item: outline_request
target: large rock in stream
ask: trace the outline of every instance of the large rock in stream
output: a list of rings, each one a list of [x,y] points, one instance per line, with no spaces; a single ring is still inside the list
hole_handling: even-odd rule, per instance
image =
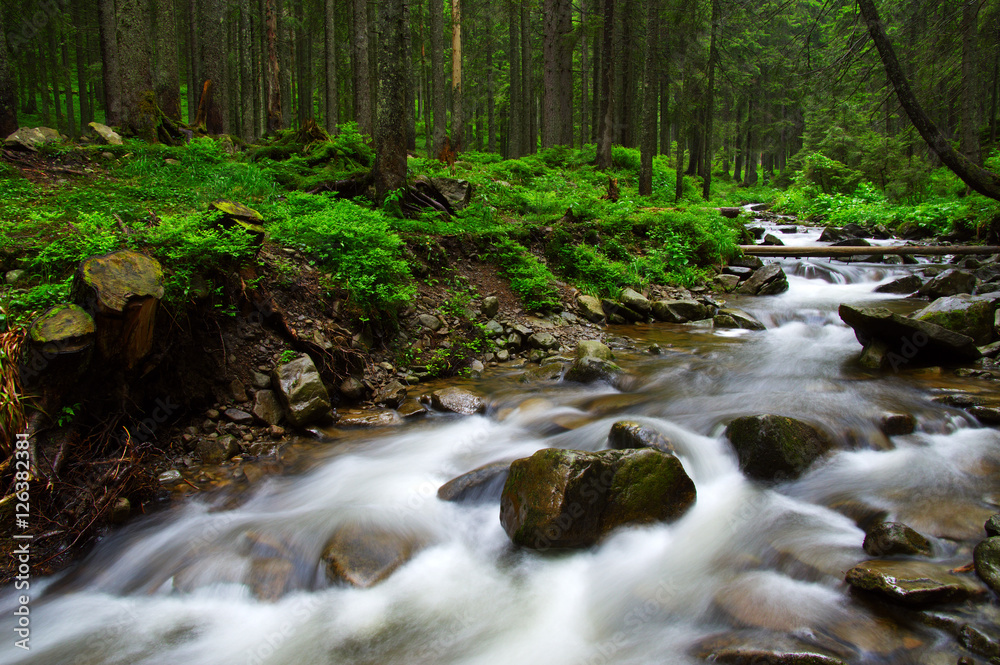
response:
[[[741,470],[749,477],[759,480],[777,480],[797,477],[833,446],[832,442],[827,435],[810,424],[785,416],[770,414],[737,417],[727,426],[725,433],[735,449]]]
[[[913,314],[913,318],[933,323],[953,331],[970,337],[980,346],[988,344],[993,338],[994,310],[993,298],[986,296],[973,296],[965,293],[939,298],[923,309]]]
[[[994,536],[979,543],[974,550],[974,564],[977,575],[992,588],[995,593],[1000,593],[1000,537]]]
[[[357,587],[366,588],[378,583],[390,576],[397,568],[407,562],[424,544],[414,535],[360,523],[350,523],[339,528],[324,548],[322,560],[325,565],[327,579],[332,582],[344,582]]]
[[[866,348],[878,345],[884,349],[875,365],[897,369],[909,363],[936,364],[952,362],[961,363],[979,358],[981,354],[973,338],[950,330],[934,323],[902,316],[882,307],[859,307],[842,303],[839,308],[839,315],[846,324],[853,328],[858,341]]]
[[[740,285],[736,292],[741,294],[754,295],[775,295],[783,293],[789,289],[787,277],[780,265],[776,263],[772,263],[756,270],[745,282]]]
[[[331,403],[328,392],[312,359],[307,355],[273,369],[272,376],[272,384],[276,387],[289,419],[295,426],[302,427],[330,416]]]
[[[437,494],[438,498],[445,501],[456,502],[481,503],[499,500],[509,471],[510,461],[498,461],[481,466],[450,480],[439,488]]]
[[[956,295],[962,293],[971,293],[976,287],[976,276],[967,271],[956,269],[949,269],[934,277],[919,288],[916,295],[937,298]]]
[[[852,587],[871,592],[887,600],[908,605],[917,605],[958,602],[985,595],[987,591],[985,587],[972,577],[953,573],[946,565],[920,561],[879,560],[861,562],[846,573],[846,580]]]
[[[610,531],[622,525],[674,520],[682,516],[695,501],[697,490],[677,457],[652,449],[589,452],[549,448],[538,451],[530,457],[513,461],[501,497],[501,523],[513,542],[522,546],[537,549],[586,547],[594,544]]]

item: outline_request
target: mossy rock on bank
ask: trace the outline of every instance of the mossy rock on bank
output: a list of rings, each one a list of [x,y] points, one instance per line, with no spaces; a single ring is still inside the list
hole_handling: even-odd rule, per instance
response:
[[[912,318],[933,323],[950,330],[973,338],[976,344],[981,346],[990,343],[993,338],[994,310],[993,299],[989,297],[958,294],[956,295],[939,298],[926,307],[914,314]]]
[[[735,418],[727,427],[725,432],[736,452],[741,470],[749,477],[760,480],[774,480],[797,477],[833,446],[828,436],[810,424],[785,416],[770,414],[763,414]]]
[[[522,546],[537,549],[586,547],[596,543],[611,530],[623,525],[675,520],[683,515],[696,500],[695,486],[676,457],[653,449],[591,452],[559,449],[543,449],[526,458],[515,460],[511,465],[501,498],[501,523],[513,542]]]
[[[227,228],[238,225],[254,236],[256,243],[261,244],[265,235],[264,218],[259,212],[242,204],[226,200],[218,200],[210,203],[211,208],[224,214],[218,221]]]
[[[156,314],[160,300],[164,296],[163,269],[157,260],[135,251],[123,250],[103,255],[91,257],[81,263],[74,277],[73,290],[74,300],[92,314],[96,325],[97,348],[103,358],[131,369],[148,354],[152,347]]]

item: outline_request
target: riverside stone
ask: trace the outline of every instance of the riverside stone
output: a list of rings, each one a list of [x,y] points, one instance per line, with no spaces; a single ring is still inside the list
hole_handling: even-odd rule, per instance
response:
[[[956,295],[962,293],[972,293],[976,285],[976,277],[970,272],[957,269],[949,269],[934,277],[918,289],[917,295],[937,298]]]
[[[987,590],[973,578],[952,573],[947,565],[918,561],[871,560],[860,563],[848,572],[845,579],[852,587],[872,592],[888,600],[904,604],[924,604],[958,602],[984,595]]]
[[[1000,593],[1000,537],[993,536],[979,543],[974,550],[974,564],[977,575],[995,592]]]
[[[592,296],[582,294],[577,296],[576,302],[582,316],[592,323],[603,323],[606,319],[606,315],[600,300]]]
[[[328,580],[345,582],[357,587],[365,588],[375,585],[388,577],[400,566],[407,562],[420,547],[420,542],[410,534],[396,532],[370,525],[354,523],[339,527],[325,547],[322,557]]]
[[[623,525],[675,520],[684,514],[696,500],[695,486],[676,457],[651,449],[590,452],[548,448],[513,462],[501,495],[501,523],[511,540],[518,545],[536,549],[584,547],[594,544],[611,530]]]
[[[658,320],[670,323],[684,323],[704,319],[709,315],[709,308],[702,303],[694,300],[662,300],[652,303],[652,314]]]
[[[870,528],[866,534],[863,544],[864,551],[872,556],[913,555],[929,556],[932,550],[930,541],[922,535],[905,524],[894,522],[881,522]]]
[[[916,319],[931,322],[958,333],[972,337],[977,345],[986,345],[993,339],[994,309],[993,298],[983,296],[974,296],[963,293],[957,295],[938,298],[926,307],[911,316]]]
[[[752,295],[776,295],[787,291],[789,287],[787,277],[779,264],[772,263],[756,270],[737,290],[737,293]]]
[[[438,498],[444,501],[455,502],[484,503],[499,500],[509,471],[510,461],[498,461],[481,466],[450,480],[439,488],[437,492]]]
[[[841,304],[838,311],[842,320],[854,329],[858,341],[865,347],[876,339],[885,342],[888,350],[883,365],[894,369],[911,362],[935,364],[943,362],[962,362],[979,358],[980,353],[971,337],[947,329],[934,323],[902,316],[885,308],[873,307],[858,307],[847,304]]]
[[[661,433],[654,429],[632,421],[618,421],[611,428],[608,438],[608,444],[610,448],[618,450],[653,448],[666,453],[677,454],[670,440]]]
[[[736,451],[741,470],[749,477],[760,480],[771,480],[798,476],[833,446],[828,436],[810,424],[788,417],[772,414],[763,414],[736,418],[727,426],[725,433]]]
[[[254,403],[252,409],[253,414],[261,421],[269,425],[278,425],[282,420],[284,413],[279,400],[273,390],[258,390],[254,397]]]
[[[272,372],[272,383],[276,388],[292,424],[301,427],[320,420],[329,417],[331,405],[329,395],[316,367],[309,355],[301,357],[278,367]]]
[[[464,415],[471,415],[485,411],[485,403],[482,396],[465,389],[454,387],[450,387],[432,392],[432,404],[435,409],[452,412]]]

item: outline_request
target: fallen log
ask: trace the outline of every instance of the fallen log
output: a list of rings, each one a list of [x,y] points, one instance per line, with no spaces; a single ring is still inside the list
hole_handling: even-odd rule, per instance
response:
[[[812,246],[806,247],[782,246],[742,245],[740,249],[744,255],[763,257],[782,257],[811,258],[815,257],[832,258],[856,256],[898,255],[983,255],[1000,254],[1000,246],[882,246],[850,247]]]

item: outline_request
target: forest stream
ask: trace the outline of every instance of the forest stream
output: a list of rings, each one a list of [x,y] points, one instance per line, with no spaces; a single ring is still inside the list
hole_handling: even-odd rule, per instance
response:
[[[0,642],[0,662],[39,664],[380,665],[542,663],[546,665],[696,663],[727,645],[762,645],[824,655],[800,662],[955,663],[962,654],[953,626],[997,624],[1000,612],[989,598],[932,608],[902,608],[850,590],[844,573],[871,556],[863,550],[864,526],[878,520],[902,521],[931,540],[930,562],[957,569],[970,563],[985,522],[1000,506],[1000,433],[934,398],[952,391],[992,391],[983,379],[957,377],[949,370],[904,366],[884,371],[867,371],[856,362],[862,347],[836,312],[841,303],[879,304],[907,314],[925,303],[873,291],[915,266],[784,259],[790,289],[779,296],[726,298],[767,324],[761,332],[672,324],[611,326],[608,333],[631,340],[615,359],[639,378],[633,391],[564,382],[518,383],[518,372],[501,368],[471,383],[489,399],[486,415],[429,414],[423,421],[346,436],[334,431],[300,443],[297,464],[239,494],[229,489],[189,499],[170,510],[135,521],[100,543],[88,558],[70,570],[32,584],[31,652]],[[668,437],[697,489],[697,503],[675,523],[620,528],[593,548],[542,553],[513,546],[498,519],[500,485],[486,487],[476,502],[441,502],[436,493],[441,484],[480,465],[529,456],[539,448],[603,449],[612,424],[625,418],[648,426]],[[837,448],[796,479],[769,484],[745,478],[723,430],[734,417],[760,413],[782,414],[817,425],[833,437]],[[329,584],[320,561],[325,542],[346,523],[380,531],[412,544],[412,556],[385,580],[366,589]],[[268,599],[247,580],[266,578],[269,566],[287,566],[283,590]],[[913,433],[887,436],[879,426],[885,413],[911,414],[916,424]],[[820,229],[803,227],[780,235],[787,245],[816,244]],[[0,610],[9,616],[17,605],[16,590],[0,596]]]

